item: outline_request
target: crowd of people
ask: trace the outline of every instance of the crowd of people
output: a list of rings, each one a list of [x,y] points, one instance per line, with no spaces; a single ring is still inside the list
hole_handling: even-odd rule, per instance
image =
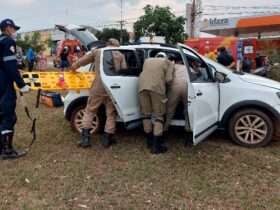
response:
[[[239,67],[237,67],[237,63],[234,59],[229,50],[227,49],[223,46],[220,46],[216,51],[217,53],[213,52],[208,49],[207,50],[207,54],[206,52],[205,56],[211,59],[216,61],[229,69],[241,71],[245,73],[253,73],[266,77],[269,70],[269,60],[268,56],[260,55],[260,53],[256,53],[256,55],[255,59],[253,59],[249,56],[248,55],[244,55],[241,60]]]
[[[18,68],[22,70],[24,70],[26,67],[28,71],[31,72],[35,69],[38,70],[43,70],[47,68],[47,59],[43,52],[43,51],[38,52],[38,53],[31,47],[29,47],[26,51],[26,53],[24,53],[24,51],[20,46],[16,46],[16,53]]]

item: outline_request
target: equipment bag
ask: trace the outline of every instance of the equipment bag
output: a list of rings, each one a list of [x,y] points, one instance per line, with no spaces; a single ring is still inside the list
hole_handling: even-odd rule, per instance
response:
[[[60,107],[64,105],[62,98],[62,96],[58,93],[53,92],[49,92],[43,91],[45,92],[41,92],[40,100],[42,104],[43,104],[49,107]]]

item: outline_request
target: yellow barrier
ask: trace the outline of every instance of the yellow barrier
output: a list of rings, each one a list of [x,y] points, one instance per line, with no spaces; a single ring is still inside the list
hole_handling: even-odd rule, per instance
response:
[[[81,73],[67,72],[49,72],[43,71],[45,72],[26,72],[22,73],[22,76],[26,84],[30,86],[32,91],[33,90],[38,90],[38,89],[51,91],[58,90],[75,90],[88,89],[90,88],[95,77],[95,74],[92,72]]]

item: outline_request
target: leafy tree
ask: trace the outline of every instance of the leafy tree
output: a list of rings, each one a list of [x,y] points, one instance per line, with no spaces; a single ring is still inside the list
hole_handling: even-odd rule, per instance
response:
[[[55,44],[52,40],[50,36],[45,42],[45,44],[49,47],[47,48],[52,48],[56,45]]]
[[[16,41],[18,46],[19,46],[26,52],[30,47],[34,49],[36,51],[34,52],[39,52],[45,49],[44,47],[44,43],[41,42],[41,36],[39,32],[34,32],[31,36],[27,35],[22,39],[22,37],[18,36]]]
[[[184,25],[185,21],[184,17],[180,16],[181,17],[176,17],[171,11],[170,7],[163,7],[147,5],[144,9],[145,14],[139,18],[139,19],[134,25],[135,36],[137,41],[141,36],[151,36],[152,34],[158,36],[164,36],[167,43],[171,43],[174,44],[178,42],[183,42],[185,37],[184,32]]]
[[[114,38],[120,40],[121,32],[119,29],[113,28],[104,28],[102,31],[98,31],[96,34],[96,36],[99,40],[106,41],[111,38]],[[129,35],[127,31],[128,30],[123,30],[123,42],[126,43],[129,41]]]

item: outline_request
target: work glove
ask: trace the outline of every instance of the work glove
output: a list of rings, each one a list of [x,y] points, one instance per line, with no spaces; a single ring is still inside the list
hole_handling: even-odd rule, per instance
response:
[[[23,93],[28,93],[30,91],[30,87],[27,85],[24,86],[24,87],[20,89],[20,92]]]

